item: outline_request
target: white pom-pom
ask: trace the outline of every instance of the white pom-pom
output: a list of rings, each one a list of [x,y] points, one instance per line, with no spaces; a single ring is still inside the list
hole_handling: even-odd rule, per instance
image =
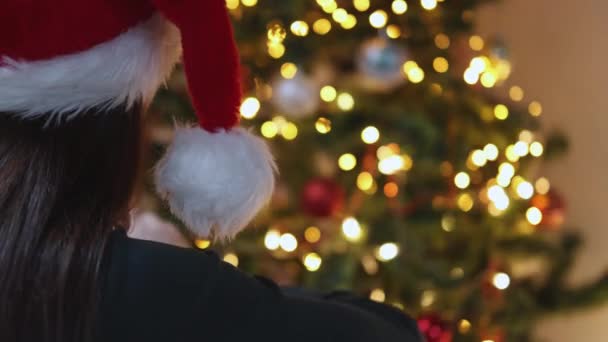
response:
[[[243,128],[235,128],[231,130],[213,133],[197,128],[178,128],[174,141],[164,158],[160,161],[156,171],[156,184],[158,193],[168,200],[172,212],[181,219],[197,237],[213,237],[217,239],[232,238],[248,224],[262,207],[269,201],[274,190],[276,166],[266,143]]]

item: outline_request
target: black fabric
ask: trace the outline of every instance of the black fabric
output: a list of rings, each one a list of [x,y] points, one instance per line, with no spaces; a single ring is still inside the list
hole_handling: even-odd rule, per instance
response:
[[[208,341],[221,342],[262,341],[266,342],[335,341],[362,342],[366,341],[399,342],[421,341],[414,321],[392,308],[344,293],[326,295],[290,290],[283,291],[270,281],[248,276],[221,260],[214,253],[176,247],[152,242],[130,239],[122,232],[117,231],[112,236],[104,266],[104,282],[101,295],[99,341],[124,342]]]

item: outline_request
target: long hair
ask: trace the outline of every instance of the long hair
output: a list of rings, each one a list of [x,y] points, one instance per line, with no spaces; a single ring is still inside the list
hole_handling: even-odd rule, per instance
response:
[[[49,125],[43,120],[24,121],[8,113],[0,113],[0,342],[84,342],[94,338],[98,307],[100,269],[109,235],[118,222],[128,211],[139,169],[141,152],[141,116],[139,107],[132,110],[118,109],[102,113],[91,111],[60,125]]]

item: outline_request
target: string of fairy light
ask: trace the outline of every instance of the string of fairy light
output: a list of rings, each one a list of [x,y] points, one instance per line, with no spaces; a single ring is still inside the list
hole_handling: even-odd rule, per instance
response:
[[[502,149],[492,143],[471,151],[466,163],[466,169],[456,171],[447,161],[441,166],[444,176],[453,178],[453,184],[459,191],[455,200],[456,207],[463,212],[468,212],[477,206],[485,209],[491,216],[499,217],[509,210],[513,201],[529,201],[535,194],[546,195],[550,189],[550,183],[546,178],[528,179],[519,174],[519,161],[524,158],[540,158],[544,152],[544,146],[540,138],[528,130],[522,130],[517,140]],[[406,0],[393,0],[389,12],[382,9],[374,9],[370,0],[352,0],[352,8],[359,13],[349,13],[347,9],[341,8],[335,0],[316,0],[316,4],[327,15],[313,20],[298,19],[286,25],[276,22],[269,23],[266,35],[266,54],[280,63],[279,74],[284,79],[293,79],[300,71],[295,62],[283,60],[287,49],[285,41],[315,34],[321,37],[335,29],[350,30],[359,25],[368,25],[374,29],[383,31],[389,39],[399,39],[403,33],[399,26],[391,23],[391,17],[403,15],[408,12],[410,6]],[[376,145],[382,140],[382,133],[376,126],[371,125],[362,129],[360,137],[364,144],[376,146],[375,155],[377,162],[374,169],[361,170],[356,177],[356,186],[362,192],[369,195],[376,193],[379,187],[377,176],[390,176],[406,173],[414,167],[415,160],[395,143]],[[480,35],[471,35],[467,42],[473,56],[462,76],[463,82],[472,87],[492,88],[504,85],[511,73],[511,64],[504,58],[483,53],[486,43]],[[329,83],[321,87],[318,95],[321,102],[344,113],[352,111],[356,106],[356,98],[346,89],[341,89]],[[378,273],[378,262],[390,262],[402,252],[398,243],[389,241],[376,247],[362,257],[361,262],[365,271],[370,274]],[[432,70],[424,70],[415,60],[408,60],[403,63],[401,70],[403,77],[413,84],[422,83],[429,72],[446,73],[451,67],[447,57],[438,56],[433,59]],[[289,141],[296,139],[299,133],[297,124],[278,114],[260,125],[261,134],[268,139],[280,137]],[[265,236],[264,245],[269,251],[293,254],[298,253],[299,240],[294,234],[270,227]],[[354,215],[342,219],[341,230],[344,240],[357,245],[365,238],[365,227]],[[508,103],[499,103],[491,107],[482,108],[481,117],[484,121],[509,120],[510,112]],[[242,102],[240,113],[244,119],[254,119],[262,109],[262,102],[259,96],[251,95]],[[337,157],[337,165],[342,172],[356,172],[360,162],[354,154],[347,151]],[[310,272],[318,271],[322,267],[323,259],[317,252],[307,250],[301,256],[302,265]],[[482,184],[473,175],[478,171],[496,162],[498,166],[496,175]],[[332,120],[326,116],[321,116],[313,123],[317,134],[330,134],[332,130]],[[539,225],[543,218],[540,208],[530,206],[525,212],[525,220],[533,227]],[[491,278],[491,283],[499,290],[506,290],[510,284],[510,276],[503,272],[496,272]],[[253,8],[258,4],[258,0],[226,0],[228,8],[235,11],[241,8]],[[319,243],[322,233],[319,228],[312,226],[304,230],[303,239],[310,244]],[[399,190],[398,182],[389,179],[381,188],[385,196],[389,199],[397,197]],[[524,91],[520,86],[514,85],[508,88],[508,96],[513,103],[521,104],[525,97]],[[440,50],[447,50],[453,42],[445,32],[434,35],[434,44]],[[435,301],[436,293],[431,289],[422,293],[420,302],[422,307],[430,307]],[[446,214],[441,221],[442,230],[449,232],[455,229],[455,219],[453,214]],[[444,0],[417,0],[425,11],[435,11]],[[530,115],[536,118],[542,114],[542,105],[537,101],[530,101],[527,108]],[[371,299],[384,302],[387,296],[380,287],[371,291]],[[457,326],[462,333],[471,329],[471,322],[462,319]],[[238,265],[238,257],[233,251],[224,255],[227,262]],[[454,277],[462,277],[464,270],[455,267],[450,274]],[[209,248],[209,241],[197,241],[198,248]],[[432,83],[431,88],[441,92],[440,84]],[[360,20],[362,14],[368,14],[367,21]]]

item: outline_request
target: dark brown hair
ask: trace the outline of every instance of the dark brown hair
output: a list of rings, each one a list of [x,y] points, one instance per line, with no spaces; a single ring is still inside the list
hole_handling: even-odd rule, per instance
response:
[[[141,117],[139,107],[132,110],[118,109],[101,113],[93,110],[61,124],[49,125],[43,120],[22,120],[5,113],[0,113],[0,342],[77,342],[90,341],[93,337],[98,311],[100,269],[108,237],[122,215],[127,213],[139,170],[141,150]]]

